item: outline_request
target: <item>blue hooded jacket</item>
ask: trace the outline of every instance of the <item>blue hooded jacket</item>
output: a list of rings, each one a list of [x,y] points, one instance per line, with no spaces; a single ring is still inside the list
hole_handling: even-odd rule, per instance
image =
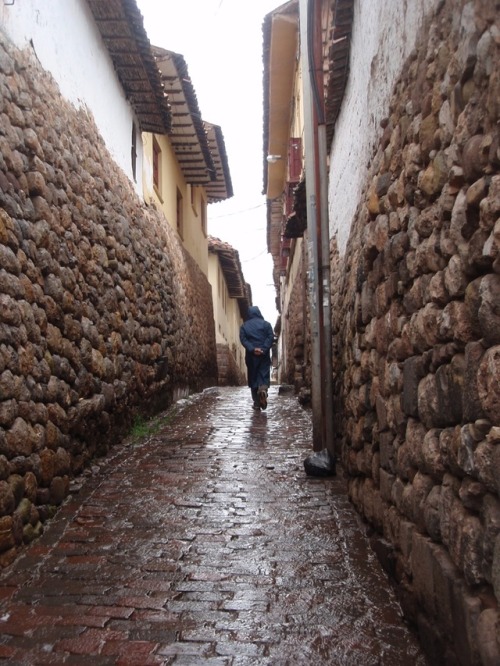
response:
[[[270,386],[270,375],[271,357],[270,352],[274,339],[274,335],[272,327],[270,323],[264,320],[259,308],[256,306],[251,306],[248,310],[248,316],[247,321],[240,327],[240,342],[245,348],[246,352],[245,357],[248,373],[248,386],[255,389],[262,385]],[[258,356],[253,353],[256,348],[260,348],[264,353]]]

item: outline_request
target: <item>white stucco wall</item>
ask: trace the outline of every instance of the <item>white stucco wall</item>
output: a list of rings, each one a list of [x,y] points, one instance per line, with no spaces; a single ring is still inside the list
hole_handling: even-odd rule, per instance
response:
[[[395,82],[406,59],[414,48],[416,33],[426,15],[438,5],[439,0],[355,0],[350,62],[350,73],[341,110],[337,122],[330,154],[329,197],[329,220],[331,237],[336,235],[340,254],[344,254],[353,218],[367,174],[366,169],[375,144],[381,132],[380,122],[388,113],[388,103]]]
[[[133,182],[131,159],[131,150],[133,111],[125,96],[114,70],[112,62],[85,0],[15,0],[13,5],[0,4],[0,27],[19,49],[31,48],[45,70],[49,71],[57,82],[62,95],[77,107],[85,107],[90,111],[113,158]],[[141,135],[138,129],[137,143],[136,192],[142,192],[142,156]]]

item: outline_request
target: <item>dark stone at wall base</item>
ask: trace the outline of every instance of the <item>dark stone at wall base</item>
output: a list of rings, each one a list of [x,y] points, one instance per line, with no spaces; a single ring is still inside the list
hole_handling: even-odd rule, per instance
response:
[[[438,628],[435,623],[423,613],[419,613],[417,617],[417,621],[416,625],[420,641],[425,648],[426,656],[428,657],[430,664],[451,666],[459,663],[454,654],[447,654],[448,650],[445,646],[445,641]]]
[[[373,550],[376,554],[384,570],[391,579],[395,579],[396,575],[396,559],[393,545],[389,542],[377,535],[372,535],[370,539],[370,544]]]

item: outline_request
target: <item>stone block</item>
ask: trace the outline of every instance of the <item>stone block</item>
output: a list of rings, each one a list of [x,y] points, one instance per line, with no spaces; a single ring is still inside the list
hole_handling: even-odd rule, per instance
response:
[[[456,515],[461,528],[461,534],[458,540],[459,546],[458,553],[459,557],[457,564],[463,572],[466,581],[471,585],[483,584],[486,580],[483,564],[484,560],[484,547],[485,529],[478,517],[470,513],[464,511],[463,515]]]
[[[465,477],[461,482],[459,493],[459,497],[465,507],[466,508],[477,513],[480,511],[483,504],[483,498],[487,491],[486,487],[481,482],[476,480],[471,477]]]
[[[458,462],[458,452],[460,444],[460,425],[453,428],[445,428],[441,430],[439,437],[439,445],[442,458],[447,470],[455,474],[462,474],[462,470]]]
[[[429,349],[439,341],[439,329],[438,325],[441,315],[441,309],[434,303],[429,303],[416,313],[412,315],[410,322],[409,331],[410,340],[416,352],[424,352]]]
[[[392,361],[385,360],[382,365],[381,375],[382,373],[381,390],[384,395],[396,394],[400,394],[403,389],[403,373],[399,363]]]
[[[440,431],[439,429],[431,429],[425,433],[422,445],[421,470],[440,482],[446,470],[446,468],[441,451],[439,439]]]
[[[431,489],[424,501],[423,512],[423,518],[426,532],[434,542],[439,542],[441,539],[440,526],[440,510],[441,490],[441,486],[435,484]]]
[[[478,395],[481,407],[485,415],[492,423],[496,424],[500,423],[500,345],[496,345],[485,352],[480,362],[477,377],[477,381]]]
[[[489,232],[493,229],[498,219],[500,211],[500,175],[496,172],[491,178],[489,188],[488,196],[482,199],[479,206],[479,223],[482,229],[484,229]]]
[[[60,477],[62,476],[56,476],[51,480],[49,489],[50,493],[50,502],[56,506],[62,503],[69,493],[69,476]]]
[[[3,400],[0,404],[0,426],[5,428],[9,428],[14,422],[19,413],[18,401],[14,400]]]
[[[426,195],[432,199],[438,195],[446,183],[448,178],[448,175],[445,156],[441,153],[438,153],[425,170],[419,174],[418,184],[420,188]]]
[[[3,552],[8,551],[15,546],[15,541],[13,531],[13,520],[12,516],[2,516],[0,519],[0,553],[5,553]]]
[[[433,114],[428,114],[422,121],[420,128],[420,132],[419,136],[420,140],[420,148],[423,156],[428,157],[434,146],[434,138],[436,131],[438,128],[438,118]]]
[[[378,423],[379,429],[381,431],[386,429],[388,425],[387,416],[387,406],[386,402],[382,396],[378,394],[375,400],[375,405]]]
[[[429,373],[419,382],[418,389],[418,414],[423,423],[429,428],[443,426],[447,424],[441,422],[441,415],[439,409],[439,403],[437,383],[435,375]]]
[[[7,457],[12,457],[17,454],[18,455],[29,456],[36,447],[38,440],[37,433],[32,426],[23,419],[19,417],[15,419],[11,428],[5,433],[5,450],[4,452]]]
[[[431,279],[431,275],[426,275],[415,278],[411,287],[405,294],[403,298],[403,306],[406,313],[411,315],[420,310],[426,302],[425,297],[428,285]]]
[[[461,363],[452,363],[438,368],[434,376],[430,374],[420,381],[418,392],[418,405],[420,417],[427,427],[446,427],[460,422],[462,417],[462,401],[463,369]]]
[[[383,502],[385,509],[382,518],[383,523],[382,532],[384,538],[390,546],[391,550],[391,556],[392,564],[391,568],[393,577],[397,575],[395,568],[396,560],[401,560],[400,554],[396,552],[397,546],[396,544],[399,542],[399,527],[401,518],[396,508],[392,505]]]
[[[484,339],[485,345],[496,345],[500,344],[500,275],[490,274],[481,279],[479,289],[479,297],[478,320],[481,334]]]
[[[403,442],[397,449],[396,453],[395,466],[394,471],[400,479],[406,482],[412,478],[416,472],[415,457],[408,442]]]
[[[364,325],[369,322],[373,315],[373,291],[367,282],[364,282],[361,293],[361,320]]]
[[[450,638],[450,642],[455,646],[455,653],[461,661],[458,663],[465,665],[470,664],[479,663],[479,655],[477,641],[477,630],[479,618],[482,610],[481,600],[476,596],[471,595],[468,588],[460,578],[457,578],[453,587],[454,599],[453,597],[452,614],[453,628]]]
[[[479,342],[469,342],[465,348],[465,362],[462,401],[463,418],[468,422],[482,418],[484,413],[479,395],[478,382],[478,376],[480,364],[485,351],[484,346]]]
[[[37,479],[33,471],[27,471],[24,475],[24,490],[25,496],[30,502],[35,503],[36,499],[37,491],[38,484]]]
[[[426,500],[434,485],[434,483],[431,477],[418,471],[413,478],[412,485],[413,490],[411,499],[412,503],[412,509],[411,509],[413,520],[418,528],[421,532],[425,532],[425,521],[424,512]]]
[[[474,514],[466,510],[454,493],[450,498],[449,489],[443,489],[443,504],[447,503],[446,509],[447,531],[444,530],[445,523],[442,520],[442,529],[443,541],[448,547],[452,559],[458,569],[464,573],[465,553],[470,543],[470,538],[466,534],[466,530],[470,533],[475,527],[479,527],[476,522],[477,518]]]
[[[462,296],[465,292],[468,282],[468,278],[465,271],[461,256],[457,254],[450,258],[448,265],[444,270],[444,284],[448,294],[452,298],[457,298]]]
[[[21,272],[21,266],[15,252],[9,247],[3,244],[0,244],[0,265],[6,272],[15,276],[19,276]],[[6,306],[2,306],[2,310]]]
[[[484,168],[487,162],[487,158],[485,155],[484,135],[478,134],[469,139],[466,143],[463,149],[463,161],[465,178],[469,181],[482,176]]]
[[[495,540],[500,533],[500,502],[497,496],[489,493],[484,496],[481,517],[484,528],[484,540],[482,546],[484,561],[484,574],[488,582],[492,583],[492,564],[494,557]]]
[[[405,568],[410,567],[411,554],[412,550],[413,534],[415,530],[413,523],[400,518],[399,521],[398,539],[397,546],[398,546],[405,564]]]
[[[438,271],[432,275],[429,283],[426,304],[429,300],[439,306],[445,306],[449,298],[444,279],[444,271]]]
[[[413,579],[414,590],[420,604],[431,617],[435,617],[437,612],[433,573],[434,569],[434,563],[433,550],[436,548],[428,537],[422,535],[415,531],[412,534],[411,559],[411,567]]]
[[[500,625],[500,614],[498,610],[494,608],[488,608],[479,615],[477,623],[477,636],[476,647],[480,657],[482,666],[497,666],[500,662],[500,643],[499,639]]]
[[[389,504],[392,500],[392,488],[396,477],[385,470],[382,467],[379,471],[379,475],[380,495],[383,500]]]
[[[457,195],[451,215],[450,232],[450,238],[454,243],[457,248],[464,247],[465,240],[473,233],[469,233],[467,227],[467,206],[466,195],[464,191],[460,190]]]
[[[443,480],[441,494],[441,510],[440,514],[442,543],[449,549],[449,545],[453,528],[452,519],[452,511],[455,505],[458,501],[457,496],[459,491],[460,483],[457,479],[450,474],[446,474]]]
[[[494,546],[493,554],[492,571],[492,581],[494,592],[497,600],[500,604],[500,534],[498,534],[495,539]]]
[[[500,494],[500,450],[498,446],[491,444],[487,440],[479,443],[473,452],[473,468],[480,482],[491,492]]]
[[[468,244],[467,251],[462,254],[465,263],[466,271],[469,275],[474,275],[478,273],[484,273],[490,271],[493,265],[493,261],[488,255],[484,253],[484,247],[489,237],[489,231],[480,228],[474,232]]]
[[[447,633],[451,633],[454,629],[453,622],[454,608],[454,604],[456,600],[456,587],[461,578],[460,572],[451,560],[449,556],[443,547],[437,547],[432,550],[434,559],[433,572],[433,584],[436,600],[439,607],[439,612],[440,622]]]
[[[460,428],[460,436],[458,441],[457,456],[457,461],[462,471],[473,476],[477,476],[477,471],[474,456],[477,444],[471,424],[467,424]]]

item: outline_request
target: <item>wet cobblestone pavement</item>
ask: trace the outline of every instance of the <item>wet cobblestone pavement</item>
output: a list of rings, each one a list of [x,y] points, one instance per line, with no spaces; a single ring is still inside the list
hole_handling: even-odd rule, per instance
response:
[[[154,434],[120,443],[99,466],[99,472],[88,478],[46,527],[45,533],[0,578],[0,659],[11,665],[63,664],[122,665],[178,664],[257,665],[422,666],[426,663],[416,641],[403,622],[390,587],[366,541],[362,527],[346,496],[341,471],[335,478],[319,479],[305,476],[302,460],[311,453],[310,413],[302,409],[292,395],[279,395],[277,386],[270,389],[268,412],[252,412],[247,388],[212,389],[181,404],[170,418],[167,414],[156,420],[162,427]]]

